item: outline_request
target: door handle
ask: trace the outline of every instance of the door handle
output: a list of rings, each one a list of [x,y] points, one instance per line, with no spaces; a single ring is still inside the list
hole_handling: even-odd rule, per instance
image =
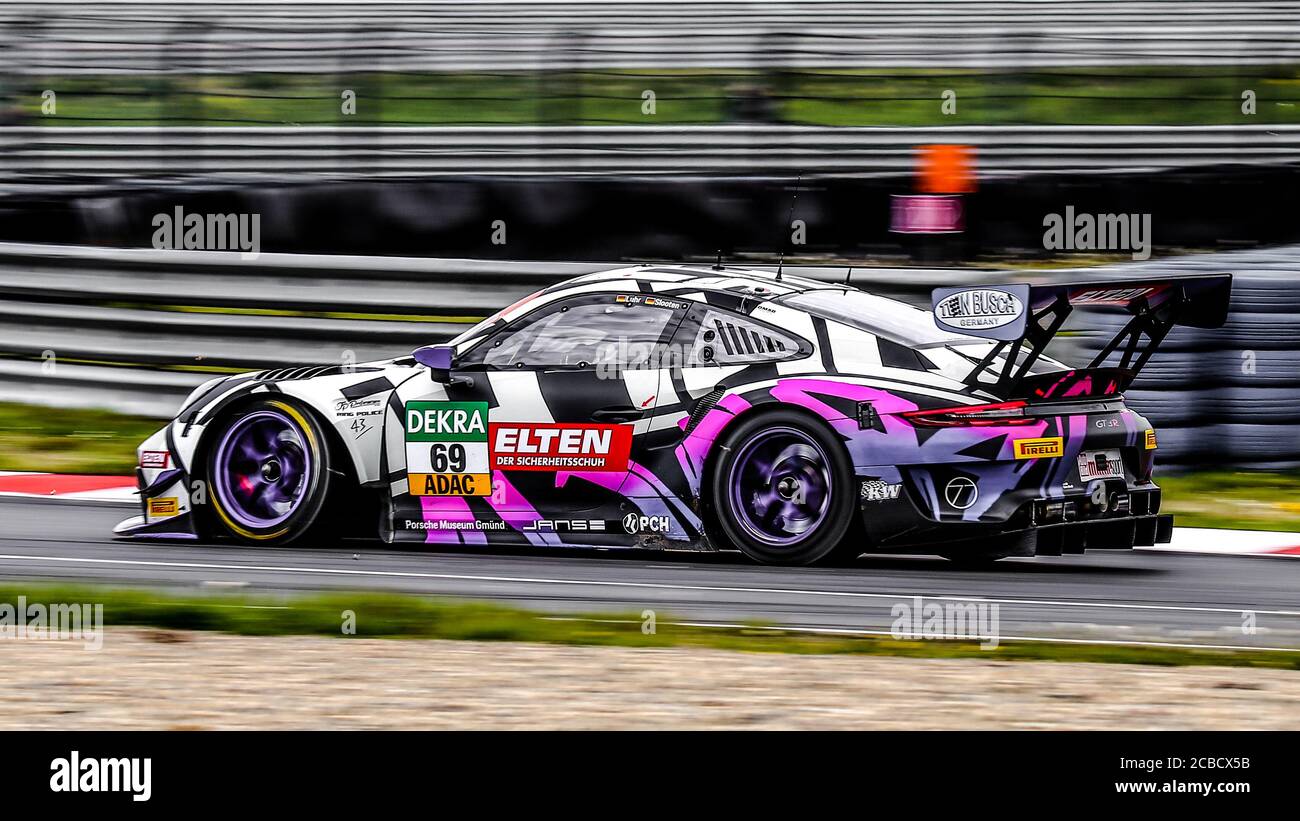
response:
[[[591,418],[596,421],[605,422],[629,422],[637,420],[644,416],[644,410],[628,405],[615,405],[599,409],[592,413]]]

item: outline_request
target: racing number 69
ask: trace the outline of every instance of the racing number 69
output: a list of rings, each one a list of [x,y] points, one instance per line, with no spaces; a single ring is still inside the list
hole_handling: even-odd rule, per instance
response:
[[[431,468],[434,473],[464,473],[466,465],[466,455],[464,445],[457,443],[434,443],[431,448]]]

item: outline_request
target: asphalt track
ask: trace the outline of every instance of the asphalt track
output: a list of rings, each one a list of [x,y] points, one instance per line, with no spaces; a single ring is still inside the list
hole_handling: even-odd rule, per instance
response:
[[[1107,551],[1067,557],[1005,560],[985,570],[963,570],[937,557],[865,557],[849,568],[780,568],[755,566],[738,556],[628,551],[567,551],[457,552],[399,549],[375,543],[294,545],[278,548],[114,540],[110,528],[132,512],[124,505],[16,498],[0,499],[0,578],[115,583],[140,587],[195,590],[230,587],[258,591],[379,590],[505,602],[552,613],[655,612],[658,621],[727,624],[752,621],[831,632],[889,633],[900,601],[997,603],[998,633],[1004,642],[1026,637],[1074,641],[1300,649],[1300,559],[1203,555],[1137,551]],[[1242,629],[1253,618],[1253,631]]]

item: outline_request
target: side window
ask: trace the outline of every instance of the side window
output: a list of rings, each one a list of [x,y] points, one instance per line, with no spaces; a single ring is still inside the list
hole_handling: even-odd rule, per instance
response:
[[[564,300],[518,321],[471,351],[466,364],[480,364],[499,369],[606,366],[639,367],[653,359],[666,334],[672,330],[679,312],[667,307],[653,307],[613,293]]]
[[[741,315],[714,309],[705,309],[699,317],[695,311],[691,316],[693,322],[683,328],[684,332],[693,333],[687,357],[687,365],[739,365],[784,360],[795,356],[801,351],[801,342],[798,338]]]
[[[906,347],[883,337],[877,337],[881,361],[883,366],[923,371],[929,369],[936,369],[935,365],[926,357],[918,351]]]

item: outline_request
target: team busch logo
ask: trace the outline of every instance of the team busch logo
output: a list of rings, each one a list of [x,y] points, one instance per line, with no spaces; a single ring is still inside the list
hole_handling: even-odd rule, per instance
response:
[[[935,314],[947,324],[962,328],[997,328],[1013,322],[1023,312],[1023,304],[1015,295],[1004,291],[988,289],[975,289],[952,294],[940,302]]]
[[[1027,316],[1029,285],[1008,285],[983,287],[952,287],[935,289],[932,296],[933,312],[936,324],[941,328],[963,334],[1005,340],[1018,339],[1023,335]]]

